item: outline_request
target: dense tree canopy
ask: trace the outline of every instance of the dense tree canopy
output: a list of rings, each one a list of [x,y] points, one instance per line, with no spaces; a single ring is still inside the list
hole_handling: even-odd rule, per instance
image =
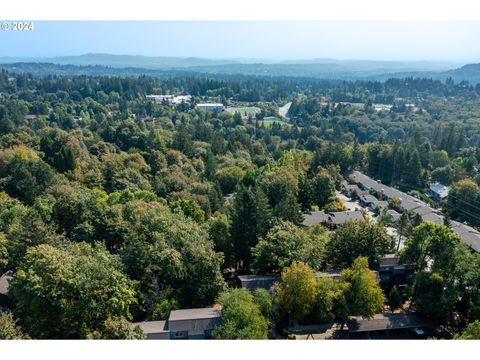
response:
[[[245,289],[234,289],[221,294],[217,302],[222,304],[222,313],[223,323],[215,328],[212,334],[213,338],[218,339],[267,339],[268,322],[263,316],[259,305],[251,293]]]
[[[446,226],[456,220],[478,227],[480,138],[479,85],[410,78],[380,81],[333,81],[288,77],[145,72],[142,76],[134,69],[18,64],[14,71],[31,70],[35,75],[0,70],[0,272],[13,271],[12,296],[16,307],[12,317],[2,319],[8,336],[42,338],[140,338],[144,335],[128,326],[127,321],[166,319],[172,309],[213,305],[218,296],[241,274],[284,272],[284,283],[292,282],[292,289],[281,285],[273,303],[270,295],[260,291],[251,298],[242,292],[222,296],[226,303],[243,304],[244,310],[235,315],[233,305],[224,307],[231,319],[217,336],[265,338],[269,323],[279,314],[293,322],[343,320],[350,315],[372,316],[383,300],[361,257],[367,257],[369,268],[376,269],[379,256],[394,251],[393,240],[383,229],[387,221],[347,223],[329,232],[320,225],[305,228],[303,213],[320,210],[327,212],[346,210],[336,193],[351,170],[360,170],[375,179],[423,199],[447,214]],[[404,212],[397,230],[408,237],[401,258],[418,266],[414,284],[405,291],[413,308],[458,331],[480,318],[480,259],[446,227],[420,223],[421,219]],[[438,181],[452,187],[447,201],[436,203],[426,196],[430,183]],[[191,103],[173,104],[153,102],[146,94],[192,95]],[[221,113],[199,110],[194,105],[207,101],[221,102],[230,108]],[[348,269],[341,281],[334,282],[312,271]],[[254,316],[258,325],[242,334],[248,316]],[[292,102],[286,117],[279,115],[279,107]],[[252,116],[234,108],[258,108]],[[390,207],[398,209],[398,201],[391,200]],[[376,104],[392,105],[380,111]]]
[[[357,221],[352,221],[340,226],[335,232],[330,240],[327,244],[327,251],[330,266],[335,269],[342,269],[351,266],[356,258],[362,256],[368,257],[369,265],[374,266],[377,262],[379,257],[393,250],[394,241],[392,237],[387,234],[383,226],[367,221],[363,222]]]
[[[40,245],[29,249],[14,279],[10,285],[10,292],[16,304],[15,313],[21,320],[22,327],[32,336],[38,338],[84,338],[90,332],[101,328],[104,321],[110,318],[130,318],[130,308],[135,302],[135,291],[127,277],[122,273],[120,261],[99,247],[92,247],[86,244],[66,244],[64,248],[56,248],[49,245]]]

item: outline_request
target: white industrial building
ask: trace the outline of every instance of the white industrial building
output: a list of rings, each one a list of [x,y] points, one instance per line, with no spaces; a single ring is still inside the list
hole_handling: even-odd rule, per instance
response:
[[[196,108],[199,109],[210,111],[216,111],[221,112],[225,110],[225,106],[223,104],[219,103],[201,103],[196,105]]]

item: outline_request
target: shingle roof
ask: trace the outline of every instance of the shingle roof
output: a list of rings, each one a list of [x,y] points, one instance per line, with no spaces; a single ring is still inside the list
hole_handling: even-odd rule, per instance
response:
[[[393,209],[389,209],[388,211],[387,209],[387,214],[389,214],[392,218],[392,219],[396,220],[394,219],[399,219],[401,216],[401,214],[397,212],[397,211]]]
[[[420,207],[424,205],[425,204],[412,197],[408,195],[403,193],[398,199],[400,200],[401,206],[404,210],[411,211]]]
[[[473,228],[467,225],[455,221],[451,221],[451,225],[452,231],[458,234],[463,242],[469,246],[477,252],[480,252],[480,233]]]
[[[360,200],[366,203],[367,204],[372,203],[378,201],[378,199],[372,195],[368,194],[364,194],[366,195],[361,195]]]
[[[242,288],[245,288],[250,290],[254,290],[260,288],[270,290],[274,284],[280,280],[280,274],[274,274],[272,275],[244,275],[238,276],[240,283]]]
[[[426,222],[426,221],[430,221],[435,223],[436,224],[443,224],[444,217],[435,213],[428,213],[424,215],[421,215],[422,220]]]
[[[429,213],[433,213],[434,211],[434,209],[428,206],[423,206],[423,205],[419,207],[412,210],[414,212],[421,216]]]
[[[329,221],[328,220],[328,215],[326,214],[322,211],[315,211],[317,212],[312,212],[309,214],[304,214],[304,218],[303,225],[310,226],[316,224]]]
[[[363,221],[365,220],[362,212],[360,211],[354,210],[356,211],[340,212],[331,212],[328,214],[330,219],[333,224],[338,225],[346,223],[348,221]]]
[[[389,313],[383,313],[381,314],[377,314],[371,319],[364,319],[361,317],[350,317],[347,322],[349,331],[352,332],[378,331],[396,329],[403,329],[419,327],[425,327],[429,326],[428,322],[423,317],[418,314],[412,313],[395,314]]]
[[[376,207],[380,209],[387,208],[389,205],[387,201],[376,201],[372,203],[376,206],[374,207]]]
[[[379,265],[382,266],[394,266],[398,265],[398,256],[397,258],[396,254],[385,254],[385,255],[379,258]]]
[[[421,216],[423,221],[431,221],[437,224],[443,223],[444,216],[434,213],[435,210],[422,201],[415,198],[396,189],[384,185],[357,171],[353,171],[351,177],[358,183],[362,183],[366,188],[371,188],[377,191],[381,190],[386,195],[390,198],[394,197],[400,200],[402,208],[408,211],[412,211],[417,213]],[[475,251],[480,252],[480,233],[472,227],[458,222],[452,221],[452,230],[456,233],[460,235],[462,242],[468,245]]]

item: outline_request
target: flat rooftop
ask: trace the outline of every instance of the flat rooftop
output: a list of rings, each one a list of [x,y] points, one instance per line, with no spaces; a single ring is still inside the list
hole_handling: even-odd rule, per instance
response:
[[[166,323],[168,323],[164,320],[160,320],[162,321],[147,321],[135,323],[132,324],[133,327],[139,326],[143,331],[146,334],[152,334],[165,332],[169,332],[169,330],[167,330]]]
[[[221,307],[211,307],[209,308],[194,308],[190,309],[174,310],[170,312],[169,321],[177,321],[186,320],[203,319],[216,318],[221,317]]]
[[[380,313],[382,314],[377,314],[371,319],[365,319],[361,317],[350,317],[347,322],[349,331],[354,332],[380,331],[398,329],[404,329],[429,326],[428,322],[420,315],[413,313]]]
[[[280,279],[281,276],[278,274],[272,274],[270,275],[239,275],[238,278],[239,279],[243,282],[257,281],[261,281],[276,280]]]

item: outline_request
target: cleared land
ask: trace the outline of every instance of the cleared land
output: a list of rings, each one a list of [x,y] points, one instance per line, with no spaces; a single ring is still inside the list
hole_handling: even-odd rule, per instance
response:
[[[288,120],[287,114],[289,110],[291,105],[292,105],[292,102],[289,102],[283,106],[279,108],[279,115],[283,118]]]

